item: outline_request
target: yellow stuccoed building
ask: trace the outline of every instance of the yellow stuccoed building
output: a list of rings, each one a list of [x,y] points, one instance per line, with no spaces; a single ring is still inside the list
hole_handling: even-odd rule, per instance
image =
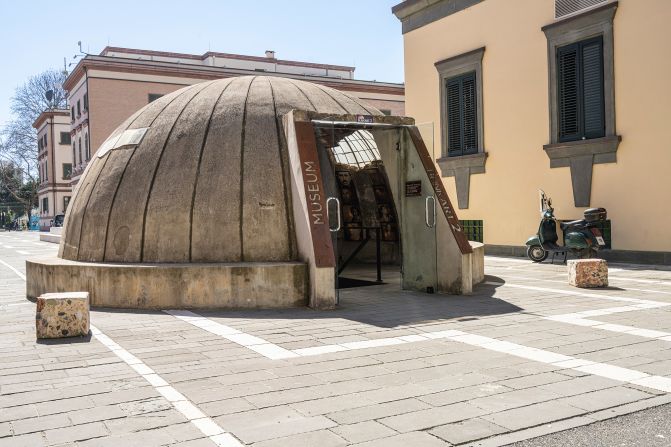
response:
[[[671,111],[671,59],[669,51],[671,44],[671,1],[662,0],[406,0],[391,9],[403,25],[407,114],[420,123],[433,123],[434,154],[451,196],[459,199],[459,215],[469,231],[482,238],[490,254],[523,254],[526,239],[537,231],[540,218],[538,192],[542,188],[552,199],[557,219],[578,220],[588,207],[605,207],[609,216],[602,229],[612,249],[601,254],[609,260],[671,264],[671,214],[667,205],[671,191]]]

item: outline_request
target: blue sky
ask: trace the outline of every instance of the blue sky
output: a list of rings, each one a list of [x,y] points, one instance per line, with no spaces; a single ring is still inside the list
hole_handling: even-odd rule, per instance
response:
[[[275,50],[278,58],[305,61],[356,66],[355,76],[360,79],[394,82],[403,82],[403,54],[400,22],[391,14],[391,7],[401,0],[278,0],[214,1],[200,0],[172,1],[116,0],[103,2],[72,0],[63,3],[35,0],[30,1],[1,1],[0,53],[5,61],[0,72],[0,125],[10,118],[9,101],[16,87],[22,84],[27,77],[49,68],[62,68],[64,56],[70,63],[77,52],[77,41],[81,40],[84,50],[97,55],[106,45],[200,54],[209,50],[262,56],[265,50]]]

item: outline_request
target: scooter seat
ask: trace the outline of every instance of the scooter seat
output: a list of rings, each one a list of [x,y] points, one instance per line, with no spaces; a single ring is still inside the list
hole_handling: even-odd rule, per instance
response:
[[[577,220],[568,222],[561,222],[560,225],[561,230],[563,231],[571,227],[580,226],[585,224],[587,222],[583,219],[579,219],[581,220]]]

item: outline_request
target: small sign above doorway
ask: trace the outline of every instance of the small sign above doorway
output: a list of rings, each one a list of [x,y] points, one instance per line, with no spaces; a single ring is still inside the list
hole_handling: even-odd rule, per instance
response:
[[[373,116],[369,115],[356,115],[356,121],[359,123],[366,123],[366,124],[370,123],[374,123],[374,119]]]
[[[421,196],[421,192],[422,190],[421,185],[421,181],[410,181],[405,183],[405,196],[408,197],[417,196]]]

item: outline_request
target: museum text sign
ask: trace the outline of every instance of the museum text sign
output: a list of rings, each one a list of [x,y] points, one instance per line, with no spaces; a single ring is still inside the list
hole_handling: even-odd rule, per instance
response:
[[[324,207],[322,204],[322,191],[320,183],[320,175],[318,174],[319,166],[313,161],[302,161],[302,171],[306,192],[309,216],[313,225],[322,225],[325,223],[324,216]]]
[[[316,267],[335,267],[335,260],[326,211],[326,198],[324,192],[323,181],[317,151],[317,145],[312,122],[295,122],[296,139],[307,208],[307,214],[313,246]]]

